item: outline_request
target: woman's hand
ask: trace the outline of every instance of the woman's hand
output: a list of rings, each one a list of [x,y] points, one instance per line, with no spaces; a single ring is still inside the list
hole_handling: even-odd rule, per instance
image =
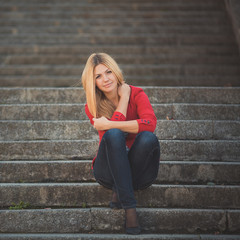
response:
[[[131,91],[131,89],[129,85],[125,83],[123,84],[122,85],[118,87],[118,95],[121,97],[119,98],[124,97],[125,97],[129,99]]]
[[[97,130],[109,130],[109,125],[110,121],[105,117],[100,117],[102,118],[93,118],[94,124],[94,128]]]

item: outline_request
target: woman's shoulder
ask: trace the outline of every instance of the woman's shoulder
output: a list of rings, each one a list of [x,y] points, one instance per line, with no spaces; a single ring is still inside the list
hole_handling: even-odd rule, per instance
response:
[[[131,95],[134,96],[138,95],[139,93],[144,92],[142,88],[133,86],[131,85],[129,85],[131,89]]]

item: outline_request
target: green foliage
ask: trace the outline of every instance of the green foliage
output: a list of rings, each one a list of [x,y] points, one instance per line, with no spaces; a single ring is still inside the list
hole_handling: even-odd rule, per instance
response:
[[[19,210],[26,209],[30,208],[30,204],[29,203],[25,203],[22,201],[21,200],[19,204],[12,203],[13,206],[10,206],[9,209],[12,210]]]
[[[87,208],[87,203],[85,202],[82,203],[82,208]]]

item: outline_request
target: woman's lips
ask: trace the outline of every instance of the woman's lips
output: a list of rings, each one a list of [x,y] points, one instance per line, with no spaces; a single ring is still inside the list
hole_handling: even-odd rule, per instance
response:
[[[107,88],[111,86],[112,84],[113,83],[109,83],[103,86],[106,88]]]

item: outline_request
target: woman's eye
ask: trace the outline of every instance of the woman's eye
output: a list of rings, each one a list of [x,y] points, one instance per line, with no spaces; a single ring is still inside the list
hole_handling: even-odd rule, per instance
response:
[[[108,71],[107,73],[112,73],[112,71]]]
[[[96,79],[97,79],[101,76],[98,75],[97,77],[96,75]]]

